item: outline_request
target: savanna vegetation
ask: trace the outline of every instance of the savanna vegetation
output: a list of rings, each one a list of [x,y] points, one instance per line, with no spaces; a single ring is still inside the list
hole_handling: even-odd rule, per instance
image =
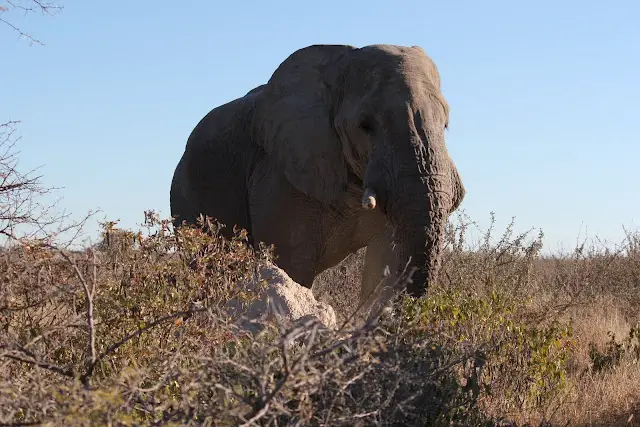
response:
[[[43,186],[40,177],[20,171],[16,156],[17,121],[0,124],[0,269],[0,425],[274,425],[368,426],[372,425],[557,426],[634,425],[640,412],[640,232],[630,232],[615,248],[591,240],[564,254],[542,256],[543,234],[516,234],[512,225],[501,231],[492,224],[478,239],[469,236],[478,227],[460,212],[447,226],[445,258],[439,280],[421,300],[401,295],[380,318],[360,326],[352,322],[363,256],[362,250],[318,277],[313,288],[317,296],[337,309],[341,327],[333,331],[314,321],[292,323],[276,320],[254,335],[236,326],[236,319],[223,309],[232,297],[249,302],[254,296],[242,284],[255,276],[259,264],[272,257],[270,248],[250,250],[240,229],[232,242],[220,238],[216,224],[209,221],[210,236],[193,227],[174,230],[169,220],[147,211],[139,230],[120,229],[116,220],[104,222],[100,244],[77,248],[88,217],[75,222],[45,201],[54,189]],[[35,8],[48,5],[33,1]]]
[[[356,308],[344,303],[355,299],[362,260],[361,251],[319,277],[313,287],[319,297],[335,305],[343,325],[337,330],[328,330],[316,322],[297,323],[273,322],[255,336],[237,326],[223,307],[230,298],[252,299],[242,284],[256,273],[258,264],[271,257],[270,249],[249,250],[242,230],[232,242],[219,237],[217,224],[208,222],[213,235],[203,234],[197,227],[174,230],[168,220],[146,211],[144,225],[138,230],[118,229],[116,221],[104,223],[101,243],[73,251],[46,227],[22,237],[10,231],[22,217],[3,220],[2,228],[10,238],[0,254],[0,423],[7,425],[525,425],[625,425],[632,422],[640,392],[638,312],[640,276],[640,235],[631,233],[619,249],[581,246],[568,256],[541,257],[542,235],[514,234],[510,227],[495,239],[493,227],[473,243],[466,235],[472,224],[459,214],[447,230],[447,251],[440,280],[422,300],[401,296],[378,321],[356,326],[349,319]],[[4,170],[3,196],[21,188],[14,172]],[[14,212],[15,198],[2,198],[2,210]]]

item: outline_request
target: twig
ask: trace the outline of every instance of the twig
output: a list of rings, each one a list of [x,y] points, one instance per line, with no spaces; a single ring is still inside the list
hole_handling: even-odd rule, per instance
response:
[[[259,419],[263,417],[267,412],[269,408],[269,403],[267,402],[255,415],[246,422],[240,425],[240,427],[244,427],[252,425]]]
[[[2,18],[0,18],[0,23],[2,23],[8,26],[14,30],[14,31],[18,32],[20,36],[27,38],[30,42],[30,44],[36,43],[44,47],[44,43],[43,43],[37,39],[22,31],[17,27],[6,20]]]
[[[0,345],[0,349],[6,350],[6,354],[0,354],[0,357],[4,357],[10,359],[33,365],[70,378],[74,378],[75,374],[72,370],[63,368],[54,364],[44,361],[38,360],[35,354],[25,349],[19,348],[8,348],[8,346]]]
[[[204,307],[200,308],[194,308],[187,310],[170,314],[162,317],[142,328],[140,328],[124,337],[120,340],[112,344],[95,358],[94,362],[90,364],[85,373],[80,377],[81,381],[86,381],[92,374],[96,366],[100,361],[113,352],[131,340],[138,337],[145,332],[165,322],[179,317],[192,315],[196,313],[205,311],[208,309]]]
[[[5,4],[11,7],[11,9],[18,9],[24,11],[26,13],[39,11],[44,15],[53,15],[53,11],[58,11],[64,7],[56,5],[51,2],[45,2],[41,0],[30,0],[37,7],[17,4],[10,0],[5,0]],[[31,46],[34,42],[44,47],[44,43],[30,35],[24,32],[20,29],[4,18],[0,18],[0,22],[8,26],[18,33],[20,36],[24,37],[30,41]],[[0,13],[9,11],[9,7],[0,4]]]
[[[81,282],[85,295],[85,301],[87,305],[87,324],[89,339],[88,352],[90,356],[89,366],[93,366],[96,361],[95,332],[94,309],[93,301],[95,293],[95,285],[97,277],[96,268],[96,258],[95,251],[93,251],[93,257],[94,275],[91,285],[88,284],[82,273],[74,260],[72,260],[66,252],[59,250],[60,253],[64,258],[73,268],[79,281]]]
[[[34,421],[30,422],[26,422],[4,423],[0,423],[0,427],[14,427],[31,426],[38,425],[42,424],[42,421]]]

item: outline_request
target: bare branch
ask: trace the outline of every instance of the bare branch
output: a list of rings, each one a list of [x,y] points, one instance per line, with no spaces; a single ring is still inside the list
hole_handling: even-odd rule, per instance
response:
[[[23,32],[17,27],[10,22],[0,17],[0,23],[4,24],[8,26],[18,33],[19,33],[20,36],[25,38],[29,40],[31,46],[35,43],[44,46],[44,42],[43,44],[40,40],[34,38],[28,34]]]
[[[0,24],[4,24],[19,34],[19,36],[28,40],[30,45],[37,44],[44,46],[44,43],[25,32],[16,25],[12,23],[8,15],[12,13],[22,12],[24,14],[41,12],[39,14],[52,16],[63,9],[63,6],[59,6],[52,2],[46,2],[39,0],[24,0],[19,3],[14,0],[4,0],[4,4],[0,4]]]
[[[88,366],[93,366],[96,361],[95,332],[94,307],[93,301],[95,294],[95,288],[97,272],[96,271],[97,265],[95,251],[92,251],[94,272],[91,283],[88,283],[79,268],[76,262],[63,250],[59,250],[59,252],[72,267],[83,288],[85,296],[87,321],[87,327],[89,338],[88,352],[90,356],[90,361],[88,362]]]
[[[131,333],[111,345],[96,357],[94,361],[89,367],[85,373],[81,378],[81,381],[84,382],[92,375],[96,365],[103,359],[130,341],[140,336],[144,333],[166,322],[177,318],[190,316],[196,313],[205,311],[208,309],[203,307],[204,308],[195,308],[166,315]]]
[[[66,212],[57,210],[57,205],[60,199],[55,200],[51,203],[43,203],[43,198],[59,188],[42,186],[40,175],[34,175],[35,169],[25,173],[19,169],[16,146],[20,139],[16,134],[16,126],[21,122],[17,121],[8,121],[0,124],[0,236],[4,236],[4,243],[15,243],[24,240],[45,240],[50,241],[69,231],[75,232],[68,245],[72,244],[83,230],[87,220],[96,212],[89,212],[87,216],[76,222],[68,223],[69,216]]]
[[[0,356],[36,366],[50,371],[67,377],[73,378],[75,374],[72,370],[65,369],[54,364],[41,360],[33,353],[25,348],[10,348],[9,346],[0,344],[0,350],[4,350],[0,355]]]

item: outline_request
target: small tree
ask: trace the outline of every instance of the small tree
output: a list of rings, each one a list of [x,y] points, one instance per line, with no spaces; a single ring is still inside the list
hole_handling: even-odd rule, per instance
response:
[[[15,149],[19,138],[15,136],[17,122],[11,121],[0,124],[0,235],[6,240],[16,240],[21,237],[32,238],[44,237],[52,225],[59,222],[64,216],[53,212],[53,204],[48,206],[41,203],[40,198],[54,189],[43,186],[40,180],[41,176],[34,175],[32,171],[24,173],[19,170],[18,153]]]
[[[46,196],[56,190],[52,187],[46,187],[42,184],[40,175],[36,175],[34,169],[26,172],[19,168],[17,145],[20,139],[16,132],[19,121],[0,121],[0,244],[13,243],[19,240],[50,240],[64,232],[75,228],[76,233],[69,243],[74,240],[88,217],[75,224],[63,225],[68,216],[55,209],[57,202],[45,202]],[[53,15],[62,10],[62,6],[50,1],[36,0],[0,0],[0,26],[6,26],[12,29],[21,37],[28,39],[30,44],[44,44],[15,24],[14,17],[19,13],[26,14],[39,13],[43,15]]]

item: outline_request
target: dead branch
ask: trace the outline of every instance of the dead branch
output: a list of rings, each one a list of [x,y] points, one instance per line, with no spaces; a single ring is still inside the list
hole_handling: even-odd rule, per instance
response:
[[[36,366],[67,377],[73,378],[75,374],[72,370],[66,369],[46,361],[41,360],[33,353],[27,349],[22,347],[16,347],[12,348],[6,345],[0,344],[0,350],[4,350],[0,354],[0,358],[3,357]]]
[[[28,40],[30,45],[37,44],[44,46],[44,43],[29,34],[16,25],[12,23],[8,15],[12,13],[22,12],[24,14],[35,13],[39,12],[43,15],[48,15],[52,16],[63,9],[63,6],[57,5],[53,2],[46,2],[39,0],[23,0],[20,4],[14,0],[5,0],[4,4],[0,4],[0,24],[4,24],[16,32],[19,36]]]

